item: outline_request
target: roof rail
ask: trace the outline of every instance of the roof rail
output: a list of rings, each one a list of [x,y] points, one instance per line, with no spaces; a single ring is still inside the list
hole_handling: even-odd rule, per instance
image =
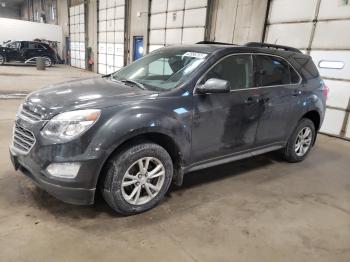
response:
[[[198,44],[211,44],[215,45],[213,44],[218,45],[234,45],[236,44],[228,43],[219,42],[211,41],[202,41],[195,43]]]
[[[300,50],[292,47],[280,45],[266,43],[256,42],[251,42],[247,43],[243,46],[250,47],[254,47],[269,48],[280,49],[293,52],[302,53]]]

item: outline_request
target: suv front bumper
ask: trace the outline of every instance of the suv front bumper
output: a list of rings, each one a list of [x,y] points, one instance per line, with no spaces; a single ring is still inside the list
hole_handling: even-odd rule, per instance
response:
[[[72,181],[71,187],[69,181],[62,181],[62,179],[58,179],[54,178],[48,176],[44,169],[41,168],[40,165],[36,164],[30,156],[26,155],[18,154],[14,148],[10,146],[10,157],[13,165],[15,169],[20,171],[26,176],[32,180],[35,184],[47,192],[51,195],[60,200],[67,203],[79,205],[89,205],[94,203],[95,188],[88,188],[80,187],[78,181]],[[96,168],[97,164],[95,160],[90,160],[82,163],[80,171],[81,170],[86,178],[91,177],[89,178],[98,176],[98,173],[96,173]],[[90,169],[89,173],[85,172]]]

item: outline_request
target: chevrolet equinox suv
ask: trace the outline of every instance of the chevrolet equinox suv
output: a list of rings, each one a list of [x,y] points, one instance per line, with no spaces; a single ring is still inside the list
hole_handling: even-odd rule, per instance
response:
[[[9,43],[4,47],[0,46],[0,65],[12,62],[16,63],[35,64],[38,57],[41,57],[45,59],[45,66],[50,67],[57,63],[58,59],[56,51],[46,43],[30,41],[14,41]]]
[[[103,197],[113,210],[123,214],[135,214],[152,208],[162,200],[172,181],[180,186],[185,173],[280,149],[288,163],[302,161],[311,150],[324,117],[325,105],[328,89],[324,84],[310,56],[303,54],[298,50],[290,47],[257,43],[251,43],[241,46],[209,42],[202,42],[192,45],[167,47],[157,50],[112,74],[101,77],[67,82],[50,86],[30,94],[18,110],[13,131],[13,141],[9,149],[14,167],[30,178],[39,186],[60,200],[75,204],[93,204],[96,190],[100,187]]]

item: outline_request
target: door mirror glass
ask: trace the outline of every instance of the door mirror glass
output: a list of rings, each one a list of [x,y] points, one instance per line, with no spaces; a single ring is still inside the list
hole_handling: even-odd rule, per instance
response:
[[[214,78],[209,78],[204,84],[197,87],[197,93],[201,94],[220,93],[226,93],[230,91],[230,84],[228,81],[220,79]]]

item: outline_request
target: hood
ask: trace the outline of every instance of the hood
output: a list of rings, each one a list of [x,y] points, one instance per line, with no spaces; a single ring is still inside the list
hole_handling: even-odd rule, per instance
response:
[[[128,86],[118,82],[115,82],[107,78],[89,78],[91,79],[76,80],[53,85],[34,92],[29,95],[24,103],[27,107],[44,115],[49,114],[56,114],[65,111],[92,108],[101,108],[122,105],[126,103],[139,103],[146,99],[154,98],[158,94],[153,91],[139,89],[137,86]]]
[[[12,50],[13,52],[14,49],[6,47],[7,46],[1,46],[0,44],[0,51],[4,52]]]

